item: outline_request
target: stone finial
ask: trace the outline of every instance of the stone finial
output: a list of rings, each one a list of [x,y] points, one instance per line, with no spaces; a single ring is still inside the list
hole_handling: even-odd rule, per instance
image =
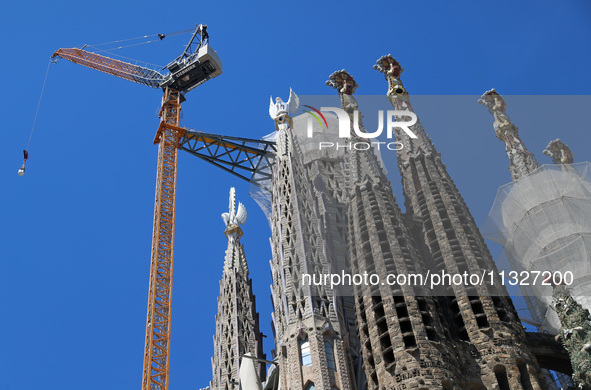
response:
[[[550,141],[545,150],[544,148],[543,154],[548,156],[552,158],[554,164],[572,164],[574,161],[574,156],[570,148],[559,139],[555,139],[557,140]]]
[[[518,131],[518,127],[514,125],[505,113],[505,111],[507,104],[503,98],[494,88],[485,92],[478,101],[478,103],[483,105],[488,108],[489,111],[493,116],[495,120],[493,124],[497,138],[505,142],[508,138],[519,137]]]
[[[358,105],[353,95],[359,85],[349,73],[344,69],[333,72],[329,77],[329,80],[326,81],[326,85],[336,89],[339,93],[342,108],[349,113],[353,113],[358,109]]]
[[[236,232],[241,236],[241,231],[240,226],[246,222],[247,214],[246,208],[243,204],[239,202],[236,210],[235,189],[236,188],[232,187],[230,188],[229,203],[229,212],[221,215],[226,227],[225,231],[226,235]]]
[[[329,77],[329,80],[326,81],[326,85],[336,89],[339,93],[348,95],[352,95],[359,86],[359,85],[348,72],[344,69],[333,72]]]
[[[387,96],[402,95],[408,95],[407,91],[402,84],[400,77],[401,74],[404,70],[396,59],[393,58],[391,54],[388,54],[379,58],[373,68],[383,73],[388,81],[389,85]]]
[[[493,88],[493,89],[486,91],[477,102],[485,106],[490,110],[494,110],[502,112],[505,112],[505,107],[506,109],[507,104],[500,94]]]
[[[299,98],[290,87],[290,95],[289,99],[286,103],[279,97],[277,97],[274,103],[271,95],[270,99],[269,114],[271,118],[275,121],[276,126],[276,130],[278,130],[282,127],[286,127],[288,123],[291,125],[292,119],[292,115],[296,112],[299,107]]]

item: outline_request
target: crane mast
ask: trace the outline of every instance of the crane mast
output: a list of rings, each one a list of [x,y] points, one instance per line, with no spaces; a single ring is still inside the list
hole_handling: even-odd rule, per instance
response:
[[[181,104],[181,92],[165,87],[160,116],[160,124],[155,141],[159,147],[152,247],[148,305],[142,386],[142,390],[161,389],[168,389],[168,375],[170,344],[170,335],[173,263],[177,166],[178,150],[181,139],[185,131],[179,127]]]

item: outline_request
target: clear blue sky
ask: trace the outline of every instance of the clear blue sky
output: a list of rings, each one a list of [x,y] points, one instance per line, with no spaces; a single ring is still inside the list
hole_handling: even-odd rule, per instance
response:
[[[591,91],[590,55],[591,7],[587,1],[474,2],[470,1],[362,2],[257,2],[255,7],[243,2],[106,1],[5,2],[0,18],[0,35],[3,41],[2,141],[0,145],[1,216],[0,237],[2,280],[0,292],[0,390],[139,389],[141,381],[157,151],[152,142],[157,126],[161,92],[63,61],[51,66],[24,177],[16,176],[32,124],[49,56],[58,49],[190,28],[196,23],[208,24],[212,44],[223,61],[224,74],[189,93],[183,108],[183,125],[205,131],[256,138],[274,131],[268,112],[269,95],[287,97],[290,87],[303,96],[335,93],[323,83],[334,70],[345,68],[359,81],[358,94],[382,95],[388,89],[383,76],[371,67],[380,56],[391,52],[406,70],[402,79],[412,95],[478,95],[494,86],[503,95],[588,95]],[[170,389],[199,389],[210,381],[214,316],[226,243],[220,214],[227,210],[228,187],[236,185],[238,198],[250,212],[243,238],[254,282],[267,351],[271,350],[268,227],[261,212],[248,195],[248,184],[185,153],[179,160]],[[469,131],[441,134],[436,120],[423,120],[478,222],[484,221],[499,186],[509,181],[504,147],[494,136],[491,117],[483,106]],[[543,163],[550,160],[540,153],[550,139],[560,137],[572,147],[576,161],[589,161],[589,126],[583,122],[576,126],[554,125],[548,107],[539,107],[536,122],[509,109],[508,113],[520,127],[524,141]],[[186,36],[122,52],[127,56],[164,65],[182,50]],[[584,114],[588,109],[585,103],[571,109]]]

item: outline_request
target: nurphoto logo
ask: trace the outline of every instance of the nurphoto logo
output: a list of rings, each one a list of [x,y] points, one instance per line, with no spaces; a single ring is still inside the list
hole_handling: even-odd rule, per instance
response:
[[[417,122],[417,117],[415,113],[411,111],[397,110],[387,110],[385,115],[383,110],[378,110],[378,127],[376,131],[370,132],[363,131],[360,127],[359,114],[358,110],[353,110],[353,126],[351,126],[351,121],[349,114],[343,109],[335,107],[321,107],[319,110],[311,106],[305,105],[310,111],[304,110],[309,114],[307,126],[307,134],[308,138],[313,138],[313,118],[319,123],[321,129],[328,128],[328,123],[323,113],[331,112],[337,115],[338,123],[338,132],[339,138],[351,139],[351,127],[357,137],[369,140],[378,138],[384,132],[384,116],[386,117],[386,136],[389,140],[393,138],[394,129],[400,129],[411,138],[417,139],[417,135],[409,128]],[[319,150],[330,148],[356,150],[367,150],[373,146],[379,150],[381,145],[385,146],[390,150],[402,150],[403,144],[397,141],[389,142],[379,142],[378,140],[369,142],[362,141],[350,142],[343,144],[325,141],[319,142]]]

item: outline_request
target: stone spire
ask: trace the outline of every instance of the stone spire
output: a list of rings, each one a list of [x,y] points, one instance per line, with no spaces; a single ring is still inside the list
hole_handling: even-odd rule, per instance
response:
[[[478,284],[466,283],[445,287],[440,300],[442,313],[457,351],[456,357],[464,369],[459,383],[451,379],[452,383],[448,388],[481,388],[496,383],[500,389],[544,389],[545,385],[539,378],[540,369],[532,352],[527,346],[526,336],[510,298],[504,288],[499,288],[500,280],[495,277],[493,286],[488,282]],[[431,141],[417,118],[416,124],[410,127],[418,138],[412,138],[405,134],[400,134],[399,139],[405,146],[397,155],[407,209],[407,213],[419,221],[419,240],[425,249],[428,268],[437,273],[480,275],[490,272],[495,275],[497,270],[489,251],[468,208]],[[390,54],[379,59],[374,68],[384,73],[389,83],[388,97],[395,110],[412,111],[409,97],[400,79],[401,68],[399,64]],[[497,349],[496,345],[503,345],[503,349]]]
[[[561,341],[570,356],[573,373],[572,378],[578,389],[585,390],[591,390],[591,316],[588,310],[583,308],[570,294],[565,286],[560,286],[554,287],[553,296],[555,305],[555,309],[561,322],[561,326],[560,331],[556,338]]]
[[[507,155],[510,161],[510,166],[509,168],[513,182],[532,172],[540,166],[534,155],[526,147],[519,135],[517,126],[512,123],[505,111],[507,105],[501,95],[497,93],[495,89],[491,89],[482,95],[478,102],[487,107],[489,111],[494,117],[494,121],[493,125],[497,138],[504,142]]]
[[[354,286],[358,330],[362,359],[362,373],[365,378],[365,384],[358,381],[358,388],[377,389],[429,388],[439,389],[448,384],[455,384],[457,390],[461,381],[460,363],[456,360],[454,346],[450,343],[440,317],[438,300],[423,293],[408,285],[397,286],[373,285],[368,283]],[[426,274],[423,260],[396,200],[389,182],[373,148],[358,151],[353,148],[346,152],[346,186],[348,193],[349,249],[353,274],[378,276],[383,282],[390,275]],[[328,84],[339,92],[343,109],[349,113],[352,122],[363,115],[354,115],[357,106],[351,86],[356,84],[350,74],[343,70],[331,74]],[[351,142],[368,141],[353,134]],[[424,375],[424,367],[436,367]]]
[[[218,298],[218,313],[216,317],[216,333],[214,337],[214,355],[212,359],[213,377],[211,385],[211,390],[227,390],[238,389],[239,373],[242,357],[247,353],[256,358],[265,359],[262,346],[262,335],[259,330],[259,316],[256,310],[255,297],[252,291],[252,281],[250,277],[243,245],[239,242],[243,234],[241,227],[246,221],[247,214],[246,209],[241,202],[236,209],[235,188],[230,188],[229,211],[221,215],[226,227],[224,232],[228,240],[222,278],[220,282],[220,294]],[[260,382],[265,379],[265,366],[259,363],[255,363]]]
[[[330,285],[304,283],[304,275],[320,277],[328,271],[342,269],[341,262],[346,261],[346,208],[338,199],[338,188],[343,179],[339,161],[329,161],[304,154],[300,143],[305,130],[306,119],[301,117],[293,118],[299,103],[298,97],[292,90],[287,104],[280,99],[271,100],[269,112],[277,131],[277,151],[273,171],[271,228],[272,232],[271,244],[272,250],[271,270],[272,278],[273,326],[276,350],[273,356],[279,367],[279,385],[281,389],[325,390],[354,388],[352,375],[352,365],[346,350],[348,342],[348,327],[342,301]]]

